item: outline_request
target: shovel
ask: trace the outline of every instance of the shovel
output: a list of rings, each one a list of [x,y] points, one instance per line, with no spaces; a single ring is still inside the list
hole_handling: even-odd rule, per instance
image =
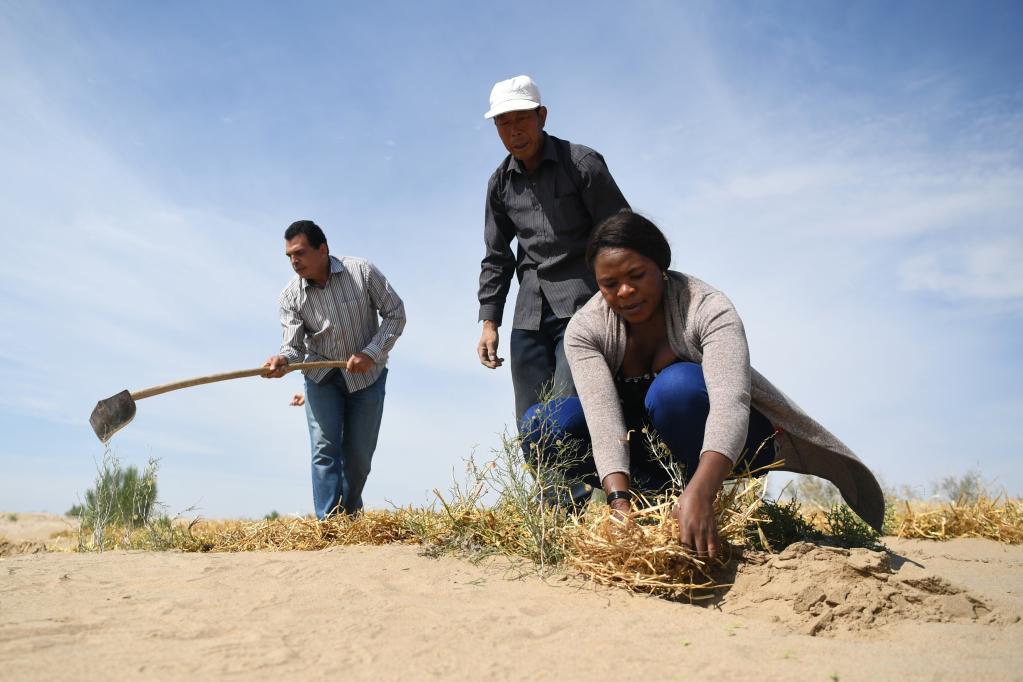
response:
[[[101,442],[107,443],[114,434],[128,424],[136,414],[136,401],[146,398],[188,387],[241,378],[264,375],[268,370],[264,367],[198,377],[131,392],[125,390],[98,402],[89,419],[91,425]],[[296,370],[327,368],[338,368],[347,369],[347,361],[315,361],[302,363],[288,364],[283,367],[286,373]]]

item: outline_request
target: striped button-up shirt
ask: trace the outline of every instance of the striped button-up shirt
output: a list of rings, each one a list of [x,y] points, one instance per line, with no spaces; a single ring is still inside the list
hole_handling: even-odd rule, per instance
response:
[[[544,133],[543,159],[534,173],[527,173],[522,163],[509,154],[489,179],[484,230],[485,254],[481,264],[479,295],[479,319],[501,322],[512,275],[517,272],[519,283],[513,326],[520,329],[539,330],[543,295],[557,318],[569,318],[597,291],[596,283],[585,262],[585,249],[594,227],[606,218],[629,206],[599,153],[587,147],[570,143]],[[510,243],[517,239],[517,254],[513,255]]]
[[[321,288],[296,275],[279,296],[280,318],[283,329],[283,339],[280,352],[290,363],[321,360],[344,360],[356,353],[364,353],[375,361],[373,369],[364,374],[343,372],[348,390],[353,392],[369,386],[376,381],[386,364],[388,353],[402,332],[406,321],[403,302],[380,271],[371,263],[361,258],[329,256],[330,273],[325,287]],[[310,379],[319,383],[333,370],[328,369],[313,369],[306,373]]]

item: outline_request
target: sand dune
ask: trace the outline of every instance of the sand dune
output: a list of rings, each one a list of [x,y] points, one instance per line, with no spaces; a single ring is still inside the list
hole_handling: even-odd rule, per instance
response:
[[[86,554],[56,552],[0,557],[0,677],[7,679],[99,679],[119,675],[153,679],[243,677],[250,679],[683,679],[710,674],[738,680],[1020,679],[1023,669],[1023,548],[977,540],[938,543],[887,539],[891,554],[796,546],[775,557],[750,555],[734,578],[736,584],[706,606],[694,606],[599,588],[563,574],[539,580],[528,566],[494,558],[477,565],[458,558],[429,558],[409,546],[347,547],[315,552],[212,554],[121,552]]]

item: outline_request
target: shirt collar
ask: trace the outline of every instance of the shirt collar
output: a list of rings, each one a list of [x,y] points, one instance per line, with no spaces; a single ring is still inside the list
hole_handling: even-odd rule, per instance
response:
[[[541,165],[547,161],[553,161],[557,163],[559,159],[556,146],[553,139],[545,132],[543,132],[544,140],[542,154]],[[523,163],[510,154],[507,172],[516,171],[526,176],[527,172]]]
[[[339,259],[331,255],[329,256],[330,270],[328,277],[327,284],[329,284],[330,276],[331,275],[342,270],[344,266]],[[307,289],[310,287],[319,288],[310,280],[305,278],[301,278],[301,283],[303,290]]]

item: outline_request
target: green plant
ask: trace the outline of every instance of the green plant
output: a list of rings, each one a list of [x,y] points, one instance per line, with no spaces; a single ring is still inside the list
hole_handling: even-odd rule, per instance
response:
[[[141,474],[133,464],[123,469],[117,457],[108,450],[104,454],[93,488],[86,491],[84,502],[73,506],[68,510],[67,515],[79,517],[83,525],[92,526],[99,522],[108,524],[131,525],[143,525],[150,517],[156,502],[157,490],[156,475],[157,461],[151,459]]]
[[[845,504],[836,504],[816,515],[816,524],[806,516],[798,501],[792,500],[785,502],[765,500],[757,512],[757,518],[754,523],[746,526],[745,539],[752,546],[771,551],[779,551],[794,542],[803,541],[823,544],[846,548],[865,548],[873,550],[883,549],[878,533],[866,524]]]
[[[6,516],[8,521],[13,523],[18,521],[18,515],[15,513],[10,513]]]
[[[835,505],[825,513],[824,529],[826,543],[841,547],[848,548],[858,547],[877,551],[884,549],[877,532],[863,521],[845,504]]]
[[[141,473],[134,466],[122,467],[120,461],[114,453],[107,448],[97,468],[97,475],[93,487],[86,491],[84,501],[72,507],[67,513],[80,519],[79,548],[101,550],[118,544],[118,536],[122,545],[131,544],[129,540],[135,531],[142,529],[150,529],[159,534],[170,527],[170,520],[157,514],[157,480],[158,460],[151,458]],[[158,523],[166,520],[162,529]]]
[[[819,541],[823,535],[803,515],[799,502],[792,500],[784,503],[776,500],[764,500],[757,513],[757,520],[745,528],[745,539],[751,546],[770,551],[778,551],[797,541]]]
[[[281,516],[277,510],[273,510],[264,516],[263,519],[269,521],[278,519]]]

